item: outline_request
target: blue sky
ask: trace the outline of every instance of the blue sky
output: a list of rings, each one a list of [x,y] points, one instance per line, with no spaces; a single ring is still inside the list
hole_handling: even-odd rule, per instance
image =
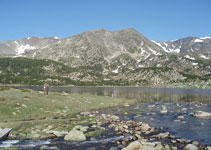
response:
[[[62,38],[68,37],[85,31],[103,28],[112,31],[127,28],[134,28],[151,40],[162,41],[174,40],[182,37],[193,36],[201,37],[206,36],[211,36],[211,0],[0,0],[0,41],[9,40],[14,40],[32,36],[38,36],[43,37],[56,36]]]

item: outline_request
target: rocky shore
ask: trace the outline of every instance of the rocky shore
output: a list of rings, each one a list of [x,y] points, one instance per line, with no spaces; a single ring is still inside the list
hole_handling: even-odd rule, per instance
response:
[[[187,140],[178,138],[165,131],[161,128],[152,128],[149,124],[141,122],[136,122],[131,120],[127,121],[121,120],[118,116],[111,114],[102,114],[97,111],[81,112],[79,116],[88,117],[96,117],[96,122],[92,124],[86,126],[76,125],[73,129],[68,132],[48,131],[56,137],[54,138],[59,138],[64,141],[64,145],[56,145],[56,140],[49,145],[44,145],[38,148],[43,150],[52,149],[67,149],[71,148],[72,149],[95,150],[99,149],[114,150],[211,150],[211,147],[203,145],[196,141]],[[99,141],[100,137],[117,137],[112,139],[112,141],[100,140]]]

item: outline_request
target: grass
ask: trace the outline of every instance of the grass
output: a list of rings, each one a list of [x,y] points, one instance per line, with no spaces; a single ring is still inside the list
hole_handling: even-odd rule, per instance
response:
[[[101,135],[104,130],[105,129],[96,129],[98,130],[87,132],[85,135],[85,136],[90,137],[92,137],[101,136]]]
[[[100,96],[96,96],[85,94],[73,94],[63,95],[62,93],[50,92],[49,95],[45,95],[41,92],[31,90],[19,89],[15,89],[11,88],[6,90],[0,90],[0,128],[13,128],[11,135],[18,139],[25,138],[33,138],[33,131],[42,135],[46,134],[40,131],[42,131],[50,126],[55,130],[60,131],[69,131],[76,125],[81,125],[95,123],[95,118],[90,117],[78,116],[79,112],[99,109],[107,107],[112,107],[120,105],[127,103],[131,104],[137,102],[134,100],[127,101],[126,99],[108,97]],[[38,139],[42,137],[42,136],[36,138]]]

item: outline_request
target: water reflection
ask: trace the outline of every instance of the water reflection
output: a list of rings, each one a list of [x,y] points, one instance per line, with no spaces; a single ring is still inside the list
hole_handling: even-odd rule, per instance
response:
[[[211,102],[211,90],[209,89],[192,89],[172,88],[154,88],[134,87],[50,87],[49,90],[51,92],[64,92],[62,91],[69,93],[79,93],[81,94],[86,93],[94,95],[104,96],[119,97],[129,99],[134,99],[150,101],[184,101],[188,102],[193,101],[198,101],[205,102],[210,104]],[[15,87],[18,88],[28,88],[43,91],[42,87]]]

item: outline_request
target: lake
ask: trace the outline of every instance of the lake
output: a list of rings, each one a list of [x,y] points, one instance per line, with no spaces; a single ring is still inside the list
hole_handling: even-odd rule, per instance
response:
[[[196,101],[205,102],[203,103],[211,104],[211,89],[195,89],[175,88],[156,88],[136,87],[49,87],[49,92],[59,92],[74,93],[78,93],[83,94],[83,93],[95,95],[104,96],[119,97],[128,99],[136,99],[146,101],[169,101],[167,102],[183,101],[187,102]],[[33,86],[35,87],[26,87],[20,86],[22,87],[15,87],[18,88],[25,88],[42,91],[44,87]]]

